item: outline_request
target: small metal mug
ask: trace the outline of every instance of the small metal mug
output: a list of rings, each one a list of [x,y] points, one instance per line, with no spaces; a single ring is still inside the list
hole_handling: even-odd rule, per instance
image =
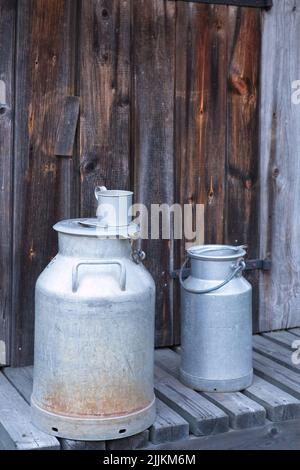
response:
[[[109,190],[104,186],[97,186],[95,189],[95,196],[98,202],[97,215],[100,225],[104,227],[121,227],[128,226],[132,221],[131,211],[133,196],[133,192],[122,190]]]

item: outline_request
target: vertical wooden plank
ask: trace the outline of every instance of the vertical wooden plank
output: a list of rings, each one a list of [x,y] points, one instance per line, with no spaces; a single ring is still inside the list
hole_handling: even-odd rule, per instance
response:
[[[203,204],[205,208],[205,243],[222,243],[224,238],[225,188],[226,156],[226,91],[228,10],[228,6],[204,5],[192,3],[177,2],[176,43],[176,136],[175,140],[176,178],[176,201],[182,204],[192,204],[195,213],[195,204]],[[185,258],[185,240],[176,242],[175,263],[178,268]],[[179,285],[175,291],[175,342],[179,341]]]
[[[274,7],[269,11],[263,13],[261,92],[261,127],[260,150],[261,196],[260,237],[261,251],[260,256],[269,256],[272,260],[272,268],[270,272],[260,274],[260,309],[259,328],[263,331],[300,326],[300,251],[299,238],[300,234],[299,215],[300,185],[300,161],[299,157],[300,139],[300,104],[292,103],[292,81],[300,79],[300,1],[274,0]]]
[[[54,153],[58,123],[65,95],[74,95],[76,2],[69,0],[19,0],[18,5],[16,79],[15,150],[14,194],[13,310],[12,345],[12,365],[26,365],[32,363],[33,354],[34,302],[34,288],[36,279],[45,266],[55,254],[57,249],[56,236],[51,227],[57,220],[72,216],[76,198],[72,189],[75,180],[76,160],[57,158]]]
[[[133,130],[132,128],[136,201],[146,205],[150,214],[151,204],[167,204],[172,205],[174,201],[174,174],[173,165],[174,143],[174,116],[175,42],[175,2],[162,0],[135,0],[132,5],[133,11]],[[143,240],[142,246],[147,255],[146,265],[155,279],[157,292],[156,311],[156,346],[162,346],[172,344],[173,339],[172,290],[173,286],[169,273],[173,266],[173,244],[171,240],[149,240]]]
[[[83,0],[81,4],[80,27],[80,85],[81,107],[80,130],[81,192],[81,213],[82,217],[95,216],[96,202],[94,195],[94,187],[99,184],[104,185],[111,189],[129,189],[130,185],[129,169],[130,137],[130,6],[130,0]]]
[[[259,113],[259,78],[261,31],[261,14],[260,9],[229,7],[229,39],[228,44],[229,64],[228,68],[227,127],[227,186],[226,190],[227,200],[225,241],[230,244],[238,245],[247,244],[249,258],[258,258],[258,220],[259,182]],[[258,297],[258,272],[252,272],[247,276],[253,287],[253,298],[254,330],[257,331]]]
[[[14,98],[14,70],[15,36],[16,1],[6,0],[0,0],[0,7],[0,117],[0,208],[1,220],[0,243],[0,284],[1,288],[0,293],[0,366],[7,364],[9,360],[10,338],[11,314],[11,286],[12,264],[12,248],[11,244],[12,236],[12,219],[13,215],[12,200],[13,144],[13,133],[14,129],[13,120]]]

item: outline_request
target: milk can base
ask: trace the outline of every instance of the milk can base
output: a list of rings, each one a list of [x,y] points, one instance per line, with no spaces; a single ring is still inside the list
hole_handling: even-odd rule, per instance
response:
[[[32,423],[38,428],[46,433],[57,437],[74,440],[89,441],[101,441],[106,440],[119,439],[137,434],[145,430],[151,426],[155,420],[156,414],[155,398],[148,407],[131,414],[118,417],[104,418],[99,418],[95,417],[89,418],[82,418],[70,417],[49,412],[39,407],[31,398],[31,415]]]
[[[180,378],[182,382],[187,386],[195,390],[209,392],[237,392],[243,390],[247,388],[252,385],[253,379],[253,370],[248,374],[239,378],[235,379],[227,380],[210,380],[194,376],[187,373],[181,369],[180,372]]]

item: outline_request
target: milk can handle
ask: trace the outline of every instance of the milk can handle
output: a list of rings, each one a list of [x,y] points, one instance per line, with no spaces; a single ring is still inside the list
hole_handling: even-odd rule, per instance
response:
[[[186,287],[184,284],[182,277],[183,273],[188,261],[188,257],[182,266],[180,271],[179,276],[180,283],[183,289],[190,293],[201,294],[205,294],[216,291],[217,290],[229,283],[239,272],[245,269],[246,265],[244,261],[245,260],[239,260],[239,262],[234,267],[234,271],[230,274],[228,276],[223,282],[214,287],[202,290],[198,290]]]
[[[124,291],[126,290],[126,269],[124,265],[121,261],[117,260],[82,260],[77,263],[73,266],[72,275],[72,290],[75,294],[77,292],[79,284],[78,275],[79,267],[82,265],[118,265],[120,268],[120,276],[119,281],[121,290]]]

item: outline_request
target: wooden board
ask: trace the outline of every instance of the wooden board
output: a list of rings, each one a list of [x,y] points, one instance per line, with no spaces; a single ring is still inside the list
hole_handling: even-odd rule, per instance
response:
[[[253,352],[254,366],[255,373],[269,382],[275,385],[300,400],[300,374],[288,369],[280,364],[256,352]]]
[[[65,96],[71,96],[74,92],[75,31],[76,15],[74,11],[74,2],[70,0],[19,0],[18,6],[16,77],[15,135],[14,196],[13,298],[12,313],[12,365],[31,365],[33,357],[34,288],[37,277],[57,251],[57,235],[51,228],[60,219],[73,217],[76,207],[76,195],[73,190],[73,184],[77,177],[76,160],[56,158],[54,151],[58,124]]]
[[[132,104],[133,108],[132,139],[134,186],[136,201],[146,206],[150,215],[151,205],[164,203],[172,205],[174,201],[174,168],[173,164],[174,144],[174,91],[175,69],[175,1],[153,0],[134,0],[132,4],[133,38],[133,89]],[[141,245],[147,256],[145,264],[153,276],[156,284],[156,346],[164,346],[173,344],[173,316],[172,312],[173,294],[173,282],[170,276],[170,272],[173,268],[173,239],[166,234],[166,238],[162,240],[150,239],[143,241]]]
[[[234,393],[203,393],[201,394],[222,409],[229,416],[230,422],[230,426],[234,429],[242,429],[259,426],[263,425],[265,423],[266,413],[265,409],[261,405],[250,399],[246,396],[239,392]]]
[[[27,367],[17,368],[8,367],[1,370],[3,374],[13,386],[17,389],[19,393],[29,405],[31,397],[33,385],[33,369],[32,365]]]
[[[0,365],[8,364],[10,359],[11,308],[11,287],[12,265],[12,221],[13,217],[12,194],[13,166],[14,101],[15,99],[14,92],[14,74],[15,40],[16,1],[12,0],[1,0],[0,5],[0,117],[0,207],[1,220],[0,241],[0,274],[1,283],[0,306]]]
[[[55,155],[60,156],[67,156],[71,157],[74,151],[75,137],[79,113],[79,108],[80,102],[79,97],[73,96],[67,96],[63,102],[62,111],[59,122],[57,132],[56,142],[54,151]]]
[[[248,245],[248,256],[253,259],[258,258],[258,220],[259,180],[258,176],[259,166],[258,153],[259,119],[258,109],[259,99],[260,30],[260,11],[256,9],[229,7],[229,31],[228,46],[229,62],[228,69],[227,124],[227,174],[226,187],[227,201],[225,218],[226,222],[226,228],[225,243],[237,245]],[[253,325],[254,331],[258,331],[258,271],[250,271],[247,276],[253,287]]]
[[[255,426],[264,425],[266,413],[262,406],[254,401],[250,400],[241,393],[207,393],[201,392],[202,395],[220,408],[229,416],[230,426],[235,429],[242,429]],[[160,367],[165,370],[173,376],[179,378],[180,355],[169,349],[155,350],[155,363]]]
[[[284,346],[290,350],[291,350],[292,344],[297,338],[295,338],[295,335],[287,331],[282,330],[284,331],[279,331],[267,333],[264,333],[262,336],[280,345]]]
[[[178,441],[178,440],[187,438],[189,435],[189,426],[188,422],[181,417],[181,416],[159,399],[156,399],[157,416],[155,421],[150,430],[150,440],[153,444],[157,444],[165,442]]]
[[[294,351],[291,346],[289,350],[285,347],[271,341],[270,340],[259,335],[255,335],[253,339],[253,346],[254,350],[267,357],[275,361],[289,369],[300,372],[300,364],[294,364],[292,360],[292,355]],[[297,339],[294,340],[297,341]]]
[[[260,298],[260,316],[259,325],[260,331],[276,330],[300,326],[300,293],[298,287],[300,280],[299,264],[300,260],[298,209],[300,194],[300,166],[298,149],[300,144],[300,106],[292,103],[292,82],[300,78],[300,18],[299,13],[300,1],[296,0],[293,4],[288,0],[274,0],[273,9],[263,13],[261,90],[260,129],[260,170],[262,191],[260,201],[260,257],[270,256],[272,260],[272,267],[271,271],[260,274],[260,290],[263,294]]]
[[[295,328],[288,331],[294,335],[299,336],[300,336],[300,328]]]
[[[197,235],[198,243],[222,243],[224,239],[225,191],[226,152],[226,89],[228,8],[224,6],[206,5],[177,2],[176,41],[175,143],[176,202],[187,205],[191,208],[195,217],[198,204],[199,206],[198,224],[200,224]],[[180,343],[180,295],[179,282],[176,280],[174,296],[174,344]],[[185,259],[185,250],[188,240],[185,236],[182,240],[175,240],[175,265],[178,270]],[[203,219],[200,205],[203,205],[205,218]]]
[[[300,419],[300,401],[295,398],[284,391],[266,381],[258,376],[254,376],[253,384],[243,392],[246,396],[259,403],[266,409],[267,417],[270,421],[283,421],[293,419]]]
[[[60,449],[59,441],[54,437],[39,431],[36,427],[31,424],[30,415],[30,407],[0,371],[0,439],[5,445],[5,450],[31,450],[54,449]]]
[[[171,408],[185,419],[189,424],[191,432],[196,435],[206,435],[222,433],[228,431],[228,416],[221,410],[201,395],[185,386],[179,381],[163,370],[156,366],[155,369],[155,387],[156,395]]]
[[[94,196],[94,186],[99,185],[104,185],[111,189],[129,189],[130,185],[129,165],[130,123],[130,84],[131,80],[130,61],[130,0],[91,0],[87,2],[81,1],[80,25],[79,92],[81,99],[80,134],[79,142],[81,177],[81,201],[80,205],[82,217],[94,217],[96,210],[96,200]]]
[[[232,431],[221,435],[204,437],[192,438],[187,441],[178,441],[175,443],[167,443],[150,448],[146,448],[159,451],[164,450],[183,451],[194,450],[198,451],[203,450],[277,450],[300,450],[300,419],[285,422],[275,423],[268,422],[266,425],[257,428]]]

